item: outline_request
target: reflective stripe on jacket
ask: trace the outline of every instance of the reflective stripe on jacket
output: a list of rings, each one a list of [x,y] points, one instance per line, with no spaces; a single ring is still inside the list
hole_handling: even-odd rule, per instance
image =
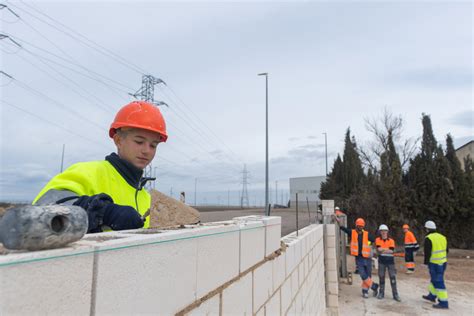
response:
[[[85,195],[90,196],[102,193],[108,194],[113,200],[115,204],[133,207],[142,215],[151,207],[151,198],[149,193],[143,188],[139,190],[128,183],[109,161],[103,161],[83,162],[74,164],[63,172],[55,176],[40,192],[33,202],[33,204],[47,192],[52,189],[59,190],[68,190],[73,192],[80,196]],[[144,227],[149,227],[149,216],[145,222]]]
[[[393,250],[395,247],[395,243],[393,239],[392,238],[388,238],[385,240],[379,237],[377,237],[375,242],[376,246],[380,251],[385,250]],[[393,253],[389,253],[391,254],[380,254],[380,256],[391,257],[393,257]]]
[[[432,263],[441,265],[447,262],[447,241],[446,237],[441,234],[435,232],[427,235],[426,238],[427,238],[431,241],[432,245],[430,260],[429,262]]]
[[[404,240],[404,244],[405,248],[418,248],[418,244],[416,239],[413,233],[414,232],[408,231],[405,234]]]
[[[368,258],[370,257],[371,252],[371,248],[369,244],[368,236],[368,232],[364,230],[363,232],[362,230],[362,248],[361,253],[363,257]],[[350,248],[351,254],[351,255],[356,256],[360,255],[359,254],[359,250],[358,241],[359,234],[354,228],[352,231]]]

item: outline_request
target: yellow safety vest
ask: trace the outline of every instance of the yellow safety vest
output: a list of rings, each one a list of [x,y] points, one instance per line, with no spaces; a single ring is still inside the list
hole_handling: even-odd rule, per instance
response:
[[[431,241],[432,245],[430,261],[430,263],[441,264],[439,265],[443,264],[448,261],[447,260],[447,241],[446,237],[436,232],[428,235],[427,234],[427,238]]]
[[[63,172],[55,176],[40,192],[33,202],[33,204],[47,192],[52,189],[59,190],[68,190],[73,192],[80,196],[85,195],[91,196],[102,193],[108,194],[113,200],[115,204],[133,207],[142,215],[151,207],[151,198],[149,193],[143,188],[138,191],[125,180],[112,164],[105,160],[103,161],[97,161],[77,163],[71,166]],[[149,216],[145,222],[144,227],[149,227]]]

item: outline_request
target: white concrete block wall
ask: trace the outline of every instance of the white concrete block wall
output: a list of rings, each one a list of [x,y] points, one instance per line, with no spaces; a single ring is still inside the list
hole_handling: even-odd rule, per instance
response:
[[[273,287],[272,262],[267,262],[253,271],[253,292],[254,312],[258,311],[264,304],[273,293],[272,285]]]
[[[217,294],[212,297],[204,302],[199,306],[191,311],[187,314],[185,315],[194,316],[210,316],[219,315],[220,313],[220,309],[221,299],[220,294]],[[158,315],[161,312],[157,312]]]
[[[253,282],[252,273],[249,273],[230,285],[230,286],[224,289],[222,293],[222,315],[242,315],[251,316],[253,307],[252,303],[253,301]]]
[[[219,228],[220,231],[214,232],[214,228],[212,235],[197,239],[197,298],[201,297],[228,281],[235,277],[239,274],[239,231],[232,226]]]
[[[30,252],[18,252],[0,256],[0,315],[34,315],[38,314],[61,315],[85,315],[90,313],[92,283],[93,261],[93,248],[86,246],[77,246],[69,248],[46,251]]]
[[[97,315],[106,314],[142,314],[158,309],[164,314],[170,314],[178,312],[182,307],[194,302],[197,298],[197,268],[198,238],[194,235],[163,236],[157,235],[140,235],[122,240],[117,240],[106,242],[99,247],[98,260],[98,266],[96,274],[96,297],[94,310]],[[169,299],[171,293],[173,293],[173,299]]]
[[[243,272],[264,259],[265,255],[265,225],[261,222],[250,222],[242,222],[240,225],[240,259],[239,272]]]
[[[69,248],[58,250],[71,255],[42,262],[30,262],[9,266],[4,264],[14,256],[0,256],[0,314],[116,314],[145,314],[151,311],[165,315],[178,313],[182,315],[323,315],[326,311],[326,297],[325,282],[328,282],[328,307],[333,307],[337,298],[337,275],[335,270],[330,270],[325,276],[325,268],[333,259],[330,243],[323,247],[323,225],[312,225],[280,239],[281,221],[276,217],[251,216],[231,221],[190,226],[186,229],[162,231],[145,230],[105,233],[87,237]],[[23,254],[25,260],[38,256],[39,252]],[[42,287],[22,286],[33,280]],[[50,256],[55,251],[45,251],[39,256]],[[281,239],[287,247],[279,252]],[[80,248],[88,253],[76,255]]]

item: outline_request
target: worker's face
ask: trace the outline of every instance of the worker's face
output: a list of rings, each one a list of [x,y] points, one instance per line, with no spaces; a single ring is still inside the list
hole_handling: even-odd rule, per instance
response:
[[[356,230],[359,232],[361,232],[362,231],[364,227],[362,226],[356,226]]]
[[[129,162],[136,167],[143,170],[153,159],[155,155],[157,146],[161,141],[160,134],[141,129],[127,129],[114,135],[114,141],[117,147],[118,155],[123,159]]]
[[[387,239],[388,235],[388,231],[384,230],[380,231],[380,232],[382,239]]]
[[[403,231],[404,232],[406,233],[408,230],[407,228],[404,228]]]

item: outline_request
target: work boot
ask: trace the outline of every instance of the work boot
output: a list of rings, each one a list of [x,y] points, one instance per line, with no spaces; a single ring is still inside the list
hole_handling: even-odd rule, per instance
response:
[[[384,283],[380,283],[380,288],[379,286],[378,294],[377,298],[379,299],[383,299],[384,297],[384,285],[385,285]]]
[[[368,298],[369,297],[367,292],[363,292],[362,295],[363,298]]]
[[[373,282],[371,288],[373,291],[373,296],[376,297],[378,293],[379,284],[378,286],[378,284],[374,282],[374,284]]]
[[[406,274],[412,274],[415,272],[412,270],[408,270],[407,269]]]
[[[432,307],[436,309],[447,309],[449,308],[447,304],[445,305],[443,304],[442,306],[441,303],[437,303],[439,304],[434,304]]]
[[[436,296],[435,296],[430,293],[431,294],[425,295],[423,295],[422,298],[429,301],[434,302],[436,302]]]
[[[398,293],[394,293],[393,295],[393,299],[397,301],[397,302],[401,302],[401,298],[399,297]]]

